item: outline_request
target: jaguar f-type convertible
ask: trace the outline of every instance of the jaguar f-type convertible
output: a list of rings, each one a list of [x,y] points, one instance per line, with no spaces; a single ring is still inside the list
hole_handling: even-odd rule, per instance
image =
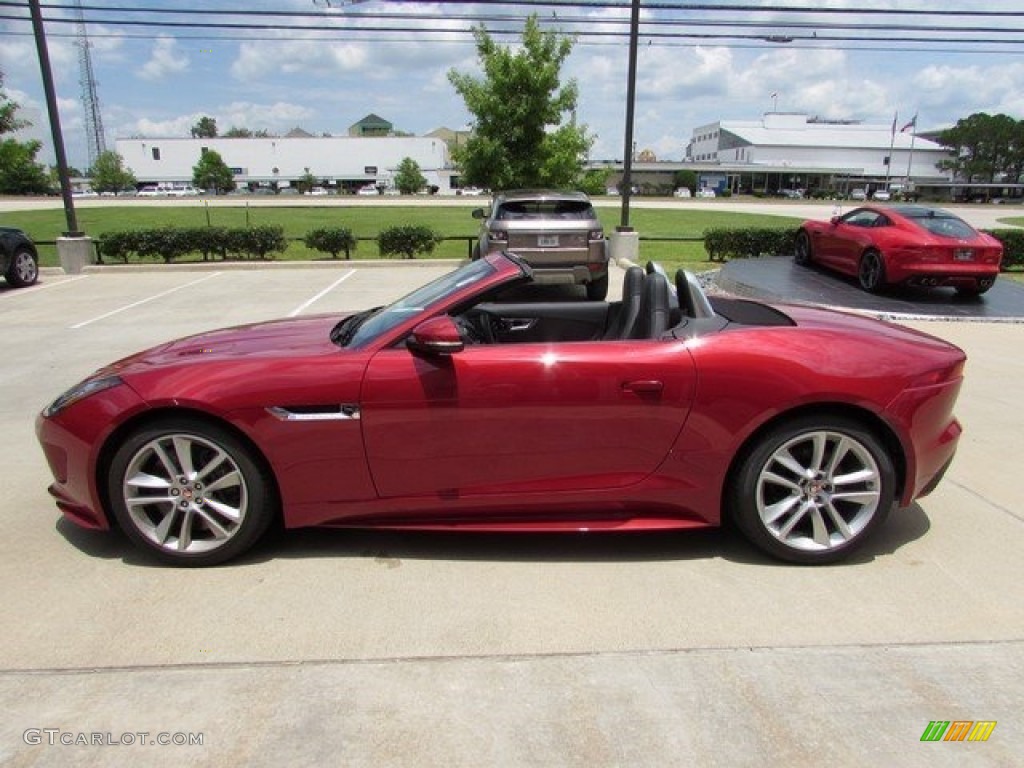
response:
[[[934,489],[953,458],[961,428],[953,413],[966,358],[960,349],[926,334],[846,313],[706,296],[693,275],[628,269],[620,302],[549,300],[522,291],[531,280],[531,267],[511,253],[493,253],[443,276],[388,306],[343,317],[311,316],[211,332],[159,346],[104,368],[56,399],[37,419],[37,433],[56,482],[49,489],[67,518],[90,529],[121,528],[136,544],[162,561],[183,566],[213,565],[246,552],[276,520],[286,528],[309,526],[508,532],[650,531],[704,528],[730,520],[754,545],[788,562],[825,563],[847,556],[881,525],[892,507],[905,506]]]

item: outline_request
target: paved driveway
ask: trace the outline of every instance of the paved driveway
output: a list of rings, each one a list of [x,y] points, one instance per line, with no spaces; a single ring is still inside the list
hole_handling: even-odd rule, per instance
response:
[[[97,366],[145,346],[215,326],[310,312],[352,310],[379,304],[448,267],[337,267],[320,269],[123,272],[46,279],[35,289],[0,292],[5,354],[0,374],[0,459],[4,480],[0,553],[4,652],[0,680],[0,763],[26,765],[588,765],[1011,765],[1023,754],[1024,496],[1016,482],[1024,420],[1019,394],[1024,374],[1020,326],[928,323],[921,327],[961,344],[971,357],[960,409],[967,431],[953,471],[934,495],[895,515],[859,558],[837,567],[801,568],[766,560],[729,532],[623,536],[469,536],[311,531],[287,533],[237,564],[198,572],[155,567],[118,536],[84,532],[62,522],[45,490],[49,475],[33,435],[33,416],[46,401]],[[984,744],[923,744],[918,741],[929,720],[997,720],[992,738]],[[31,743],[30,728],[106,734],[119,745],[79,747]],[[124,744],[124,733],[203,733],[204,745],[159,748]]]

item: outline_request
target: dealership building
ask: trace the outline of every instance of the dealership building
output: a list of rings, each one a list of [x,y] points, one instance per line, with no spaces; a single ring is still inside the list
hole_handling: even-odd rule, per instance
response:
[[[136,138],[116,140],[116,149],[141,185],[178,185],[192,183],[193,169],[203,153],[216,151],[231,169],[237,185],[289,187],[309,172],[322,185],[352,191],[371,184],[385,189],[393,187],[393,177],[401,161],[409,157],[417,163],[429,186],[436,187],[442,193],[450,192],[453,173],[446,141],[442,137],[372,136],[315,137],[299,131],[283,137],[239,138]]]

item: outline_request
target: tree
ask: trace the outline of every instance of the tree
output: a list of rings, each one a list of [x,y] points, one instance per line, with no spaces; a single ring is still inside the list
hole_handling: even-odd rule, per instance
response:
[[[226,164],[218,152],[211,150],[201,153],[198,163],[193,168],[193,184],[200,189],[214,190],[215,194],[225,193],[234,189],[236,185],[231,170]]]
[[[687,169],[682,169],[675,172],[673,179],[674,189],[685,188],[689,189],[692,196],[696,193],[698,179],[697,175],[694,171]]]
[[[213,138],[218,135],[218,131],[215,118],[204,116],[203,115],[191,129],[190,131],[192,138]]]
[[[394,179],[395,185],[401,194],[414,194],[427,185],[427,180],[422,173],[419,165],[415,160],[410,157],[405,157],[399,164]]]
[[[573,39],[554,32],[542,32],[536,15],[531,15],[525,23],[521,48],[515,52],[494,42],[482,25],[473,29],[478,56],[483,72],[482,79],[450,69],[448,78],[473,116],[473,133],[466,143],[454,150],[454,160],[460,166],[462,183],[493,189],[520,187],[571,187],[579,181],[587,151],[592,143],[584,126],[576,125],[574,117],[578,93],[576,81],[560,84],[560,69],[573,48]]]
[[[117,193],[134,188],[136,184],[136,178],[132,171],[124,165],[124,160],[119,154],[113,151],[107,150],[97,156],[92,169],[92,188],[98,192],[112,192]]]
[[[253,132],[249,129],[242,127],[231,126],[223,135],[224,138],[250,138],[253,136]],[[195,133],[195,129],[193,129],[193,136]]]
[[[13,138],[0,139],[0,194],[43,194],[49,191],[52,186],[47,169],[35,159],[41,147],[41,142],[34,140],[20,142]],[[0,136],[11,133],[30,124],[17,117],[18,104],[8,99],[3,89],[3,73],[0,71]]]
[[[976,113],[957,121],[955,126],[942,132],[939,136],[938,141],[952,150],[951,158],[940,163],[941,168],[952,171],[957,177],[965,181],[994,182],[1003,178],[1010,182],[1016,182],[1024,169],[1024,122],[1002,114]]]
[[[304,174],[297,180],[295,185],[301,194],[308,194],[317,183],[317,179],[311,172],[309,167],[304,167]]]

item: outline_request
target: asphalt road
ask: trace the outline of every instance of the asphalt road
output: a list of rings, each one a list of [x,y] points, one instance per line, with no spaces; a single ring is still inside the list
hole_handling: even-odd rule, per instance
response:
[[[119,536],[85,532],[62,522],[45,490],[50,477],[33,435],[33,417],[46,402],[100,365],[138,349],[203,329],[293,314],[354,310],[382,303],[450,267],[330,267],[119,272],[46,278],[32,290],[0,290],[5,352],[0,381],[0,459],[4,480],[0,566],[2,638],[0,765],[538,765],[834,765],[1015,765],[1024,751],[1024,564],[1024,492],[1016,484],[1024,411],[1020,405],[1022,327],[1008,324],[915,323],[964,347],[971,356],[959,409],[966,431],[953,469],[935,494],[894,516],[860,556],[840,566],[803,569],[766,560],[729,531],[629,536],[471,536],[313,531],[287,532],[236,564],[197,572],[156,567]],[[986,743],[920,743],[922,732],[932,720],[985,720],[999,723]],[[161,733],[202,735],[203,745],[154,747],[139,744]],[[100,733],[118,745],[64,746],[84,734]],[[26,729],[58,729],[55,738]]]

